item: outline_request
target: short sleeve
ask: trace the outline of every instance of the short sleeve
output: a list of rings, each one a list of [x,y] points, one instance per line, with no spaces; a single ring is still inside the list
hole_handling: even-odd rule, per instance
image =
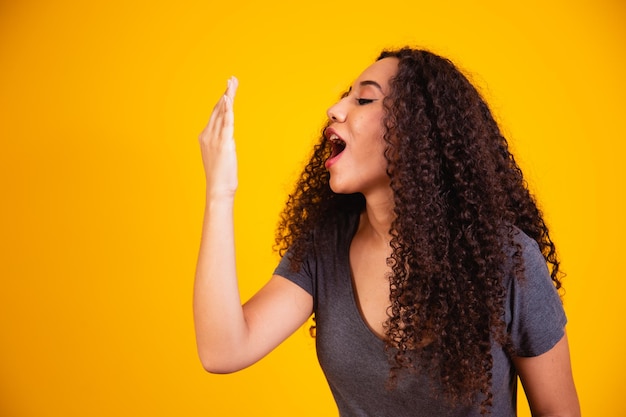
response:
[[[308,256],[298,270],[294,272],[291,266],[291,254],[289,251],[283,256],[274,272],[275,275],[281,276],[293,282],[302,288],[314,297],[315,291],[315,287],[314,272],[311,261]]]
[[[567,320],[560,297],[552,281],[544,258],[536,242],[521,232],[516,240],[521,244],[524,269],[524,279],[520,280],[511,276],[508,286],[508,308],[506,320],[516,354],[523,357],[531,357],[540,355],[551,349],[564,335],[564,330]]]

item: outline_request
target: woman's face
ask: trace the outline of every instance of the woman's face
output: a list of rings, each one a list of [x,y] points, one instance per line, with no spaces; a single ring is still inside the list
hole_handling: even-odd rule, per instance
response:
[[[334,192],[346,194],[358,192],[363,193],[366,198],[377,192],[389,193],[389,178],[386,173],[387,163],[383,153],[385,148],[383,137],[385,130],[382,122],[384,117],[383,100],[389,92],[389,80],[396,74],[398,62],[397,58],[386,58],[376,62],[366,69],[356,80],[345,97],[328,109],[327,114],[331,123],[325,132],[325,136],[331,143],[333,150],[325,165],[330,174],[330,187]]]

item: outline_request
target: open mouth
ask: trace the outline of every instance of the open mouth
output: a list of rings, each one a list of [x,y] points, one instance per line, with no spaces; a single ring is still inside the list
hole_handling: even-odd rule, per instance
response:
[[[331,159],[339,155],[346,147],[346,143],[340,138],[335,134],[333,132],[328,139],[331,145],[331,152],[330,159]]]

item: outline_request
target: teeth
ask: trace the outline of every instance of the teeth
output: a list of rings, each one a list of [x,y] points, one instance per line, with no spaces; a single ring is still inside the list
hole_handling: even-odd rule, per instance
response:
[[[330,141],[333,142],[338,142],[343,143],[344,141],[335,134],[332,134],[329,138]]]

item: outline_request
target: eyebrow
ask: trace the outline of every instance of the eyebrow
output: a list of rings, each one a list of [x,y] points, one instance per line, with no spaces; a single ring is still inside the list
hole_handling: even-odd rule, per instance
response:
[[[359,86],[363,87],[364,86],[370,85],[375,87],[380,90],[380,92],[384,94],[384,93],[380,84],[373,80],[364,80],[359,83]],[[343,98],[349,95],[349,94],[352,90],[352,86],[350,86],[348,90],[344,93],[343,93],[341,97]]]
[[[381,91],[381,93],[383,92],[382,89],[381,85],[375,81],[371,80],[364,80],[359,83],[360,86],[365,86],[369,85],[373,86],[377,88]]]

